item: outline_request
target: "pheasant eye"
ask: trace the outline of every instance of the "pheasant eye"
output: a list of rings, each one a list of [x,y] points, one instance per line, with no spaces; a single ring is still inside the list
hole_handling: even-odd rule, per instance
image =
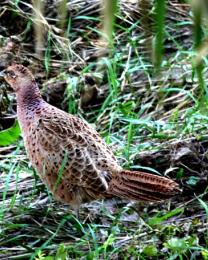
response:
[[[7,76],[11,77],[12,78],[16,78],[16,76],[14,72],[15,71],[10,70],[12,71],[6,71]]]

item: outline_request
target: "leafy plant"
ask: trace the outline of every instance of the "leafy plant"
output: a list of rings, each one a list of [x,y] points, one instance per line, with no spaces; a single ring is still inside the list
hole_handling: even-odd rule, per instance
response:
[[[13,126],[7,129],[0,131],[0,146],[7,146],[16,142],[20,136],[21,132],[18,121],[16,121]]]

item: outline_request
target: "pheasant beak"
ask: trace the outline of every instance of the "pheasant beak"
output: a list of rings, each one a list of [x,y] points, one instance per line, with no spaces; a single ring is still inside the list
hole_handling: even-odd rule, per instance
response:
[[[1,71],[0,72],[0,78],[4,78],[6,76],[6,72],[7,71],[3,70]]]

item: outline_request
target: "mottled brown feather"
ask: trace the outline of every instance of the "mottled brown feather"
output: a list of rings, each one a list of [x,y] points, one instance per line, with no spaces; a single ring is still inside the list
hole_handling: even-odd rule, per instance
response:
[[[139,172],[124,170],[119,166],[112,152],[99,135],[88,123],[78,118],[48,104],[41,98],[39,90],[33,76],[29,70],[20,65],[12,65],[7,70],[9,72],[5,78],[17,94],[17,114],[22,129],[25,146],[32,164],[35,169],[42,180],[52,192],[56,199],[70,204],[76,208],[82,203],[88,202],[97,199],[114,196],[136,200],[141,200],[154,202],[163,200],[171,197],[180,191],[178,184],[167,178]]]

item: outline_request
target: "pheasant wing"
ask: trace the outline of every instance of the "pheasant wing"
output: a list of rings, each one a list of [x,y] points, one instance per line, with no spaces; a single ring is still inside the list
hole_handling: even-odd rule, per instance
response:
[[[89,125],[78,118],[67,114],[57,108],[56,113],[45,114],[40,117],[38,123],[40,129],[37,133],[37,136],[43,158],[49,168],[48,170],[56,170],[56,175],[62,165],[62,178],[70,183],[97,191],[104,192],[108,189],[108,183],[111,178],[111,170],[115,171],[119,167],[112,153],[95,130]]]

